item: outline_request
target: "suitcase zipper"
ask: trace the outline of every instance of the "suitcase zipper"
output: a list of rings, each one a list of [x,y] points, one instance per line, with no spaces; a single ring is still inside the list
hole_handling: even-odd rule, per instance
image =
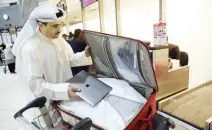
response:
[[[137,53],[138,67],[139,71],[141,75],[141,76],[145,82],[146,82],[148,86],[152,88],[146,80],[143,74],[141,67],[140,58],[141,58],[140,55],[140,50],[138,42],[136,46]]]
[[[112,64],[110,62],[109,57],[107,51],[107,46],[106,46],[108,39],[108,37],[104,37],[103,49],[105,54],[106,59],[108,64],[108,66],[110,69],[112,73],[115,78],[119,78],[118,77],[116,73],[113,68]]]
[[[107,37],[106,36],[104,40],[105,42],[103,43],[103,47],[107,62],[112,73],[115,78],[121,78],[123,77],[119,76],[118,75],[115,71],[111,63],[108,55],[108,50],[107,52],[108,45],[107,47],[108,42],[107,41],[110,39]],[[138,68],[141,75],[141,76],[145,82],[146,82],[149,87],[151,87],[147,81],[146,80],[143,74],[141,67],[140,59],[140,55],[139,44],[137,44],[136,47],[137,54]]]

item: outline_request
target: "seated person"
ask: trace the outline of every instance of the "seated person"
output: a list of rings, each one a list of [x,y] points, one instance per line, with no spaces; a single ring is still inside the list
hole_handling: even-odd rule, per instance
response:
[[[185,52],[181,52],[179,48],[180,47],[174,44],[169,43],[168,45],[169,49],[169,58],[173,59],[180,60],[180,66],[184,66],[188,65],[188,58],[189,58],[187,53]]]
[[[169,58],[174,59],[178,59],[179,61],[180,57],[180,51],[179,46],[178,46],[174,44],[169,43],[168,45],[169,49]]]
[[[184,66],[188,65],[188,58],[189,58],[187,53],[185,52],[181,52],[178,45],[169,43],[168,45],[169,51],[169,56],[168,65],[169,69],[171,69],[173,65],[171,61],[171,59],[180,60],[180,66]],[[151,43],[149,41],[145,41],[145,43],[146,43],[149,48]]]
[[[189,58],[187,53],[185,52],[181,52],[178,45],[169,43],[168,45],[169,51],[169,58],[173,59],[180,60],[180,66],[184,66],[188,65],[188,60]],[[168,38],[167,36],[167,40],[168,42]]]

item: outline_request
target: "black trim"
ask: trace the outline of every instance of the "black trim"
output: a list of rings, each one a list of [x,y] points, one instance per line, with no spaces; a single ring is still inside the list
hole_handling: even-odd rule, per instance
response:
[[[56,13],[57,18],[59,18],[63,16],[63,12],[59,9],[57,10],[60,12]]]

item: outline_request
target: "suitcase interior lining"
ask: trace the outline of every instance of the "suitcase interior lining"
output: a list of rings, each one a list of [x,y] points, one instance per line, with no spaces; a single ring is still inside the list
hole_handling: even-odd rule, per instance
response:
[[[142,44],[138,41],[131,39],[115,36],[105,34],[95,33],[97,32],[84,31],[84,35],[87,43],[91,46],[91,53],[93,62],[93,66],[94,70],[96,73],[107,77],[114,78],[122,79],[126,81],[140,93],[146,98],[148,99],[153,91],[153,89],[157,89],[157,84],[155,78],[154,73],[149,55],[148,53],[149,53],[148,49]]]

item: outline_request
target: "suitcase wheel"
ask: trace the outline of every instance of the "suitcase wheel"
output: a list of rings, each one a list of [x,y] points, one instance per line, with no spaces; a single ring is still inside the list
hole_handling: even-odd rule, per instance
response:
[[[167,121],[169,125],[169,128],[173,129],[177,126],[175,124],[171,119],[167,118]]]

